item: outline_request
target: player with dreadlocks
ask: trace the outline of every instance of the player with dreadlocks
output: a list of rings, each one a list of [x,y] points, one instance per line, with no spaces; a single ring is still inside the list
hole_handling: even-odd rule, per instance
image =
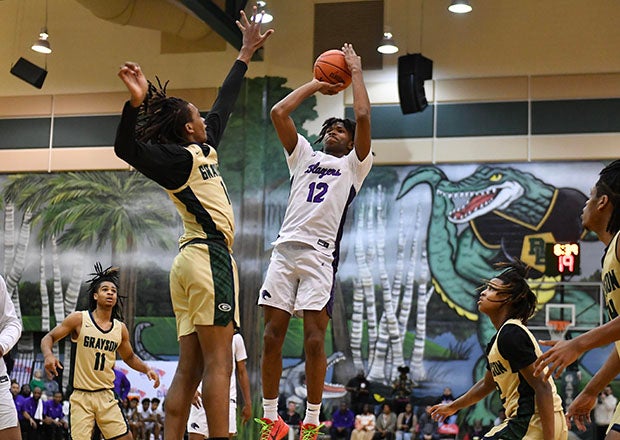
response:
[[[117,353],[128,366],[147,375],[154,383],[155,388],[159,386],[159,376],[133,352],[130,342],[129,333],[124,323],[120,321],[121,315],[118,299],[119,269],[111,266],[104,270],[100,263],[96,263],[93,276],[88,282],[89,309],[72,313],[41,339],[41,349],[45,359],[45,368],[49,377],[58,376],[58,369],[63,369],[62,365],[52,352],[53,344],[70,335],[72,342],[76,343],[75,361],[73,367],[73,392],[70,397],[70,430],[72,440],[90,440],[96,422],[104,438],[126,439],[131,440],[132,436],[120,406],[118,398],[113,392],[115,375],[113,370]]]
[[[442,421],[458,411],[479,401],[492,392],[497,389],[505,410],[507,419],[484,435],[484,439],[527,440],[558,440],[567,438],[568,433],[562,407],[562,403],[552,379],[534,376],[534,362],[542,352],[535,338],[525,325],[535,311],[537,300],[526,280],[530,268],[517,259],[511,263],[501,263],[497,266],[504,270],[485,284],[478,300],[478,310],[490,318],[497,331],[486,347],[487,369],[485,376],[464,394],[452,402],[433,406],[430,411],[433,418]]]
[[[599,174],[599,178],[591,191],[582,213],[582,223],[585,228],[595,233],[606,248],[603,256],[601,277],[608,315],[611,320],[607,323],[570,340],[552,341],[542,341],[543,345],[554,346],[542,355],[537,362],[536,374],[543,374],[543,368],[548,367],[546,376],[553,374],[557,379],[567,366],[576,361],[580,355],[591,349],[616,343],[605,363],[597,372],[570,405],[565,415],[569,422],[574,421],[579,430],[586,430],[586,423],[590,423],[590,412],[595,405],[599,394],[620,372],[620,319],[618,315],[620,306],[620,160],[616,160],[605,167]],[[606,435],[607,440],[620,439],[620,403],[613,416]]]
[[[363,78],[361,60],[350,44],[345,43],[342,49],[348,66],[352,74],[353,106],[356,122],[347,119],[331,118],[324,122],[319,138],[323,145],[323,151],[314,151],[306,138],[299,134],[290,115],[305,100],[318,92],[330,95],[336,94],[343,84],[333,85],[314,79],[291,92],[271,109],[271,119],[284,149],[292,183],[285,216],[276,241],[264,282],[260,290],[258,304],[263,307],[265,324],[262,363],[262,377],[264,417],[256,420],[261,426],[261,440],[279,440],[287,435],[288,427],[277,413],[277,405],[282,364],[282,347],[291,316],[297,312],[303,312],[304,326],[304,350],[306,358],[307,406],[301,430],[301,440],[316,440],[319,430],[319,416],[326,370],[324,339],[332,309],[335,277],[339,256],[339,248],[346,212],[372,166],[370,118],[370,104]]]
[[[183,437],[193,395],[201,380],[203,384],[202,396],[211,438],[228,438],[229,428],[228,410],[230,377],[232,370],[232,343],[234,324],[239,324],[237,267],[232,257],[234,226],[232,206],[219,170],[217,149],[240,89],[251,58],[274,30],[260,32],[262,16],[254,6],[251,21],[242,10],[237,24],[243,35],[242,46],[238,56],[220,89],[216,101],[204,120],[194,105],[180,99],[166,97],[165,85],[158,90],[147,82],[139,66],[134,63],[126,63],[118,73],[131,95],[124,108],[115,143],[115,153],[139,171],[163,187],[175,205],[184,223],[184,232],[179,241],[180,250],[174,261],[170,274],[170,293],[176,320],[180,354],[177,369],[166,397],[164,435],[167,440],[179,440]]]

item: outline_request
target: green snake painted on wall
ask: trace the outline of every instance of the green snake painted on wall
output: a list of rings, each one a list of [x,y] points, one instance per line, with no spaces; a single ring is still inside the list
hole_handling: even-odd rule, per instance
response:
[[[431,187],[432,203],[427,236],[428,262],[432,276],[432,282],[441,299],[461,317],[477,323],[478,341],[483,349],[496,331],[488,319],[480,316],[477,307],[478,288],[484,280],[493,276],[495,263],[519,257],[536,269],[534,277],[540,278],[544,269],[544,242],[580,240],[582,233],[580,214],[587,198],[581,191],[570,188],[556,188],[532,174],[508,167],[480,166],[470,176],[458,181],[450,181],[438,167],[420,167],[410,172],[402,183],[396,199],[402,198],[418,185],[425,184]],[[469,414],[468,419],[482,418],[484,422],[492,422],[496,415],[488,402],[482,402]],[[538,293],[539,305],[548,302],[556,293],[552,289]],[[572,291],[566,301],[592,301],[589,296]],[[474,381],[481,377],[485,368],[484,359],[479,359],[475,367]]]

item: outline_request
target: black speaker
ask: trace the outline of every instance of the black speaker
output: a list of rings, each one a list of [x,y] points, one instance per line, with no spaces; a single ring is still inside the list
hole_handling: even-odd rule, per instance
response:
[[[37,88],[41,89],[47,74],[46,70],[21,57],[20,57],[16,63],[11,68],[10,73],[27,82]]]
[[[428,105],[424,88],[424,81],[432,78],[432,60],[418,53],[414,54],[408,54],[398,58],[398,84],[400,105],[403,114],[407,114],[419,112],[425,109]]]

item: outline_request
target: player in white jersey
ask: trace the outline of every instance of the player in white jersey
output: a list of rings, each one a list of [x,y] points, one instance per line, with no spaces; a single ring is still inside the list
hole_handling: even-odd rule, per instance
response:
[[[235,329],[232,342],[233,364],[233,369],[230,380],[229,432],[229,437],[232,438],[237,434],[237,422],[236,418],[237,400],[237,384],[236,377],[238,376],[240,386],[243,397],[244,404],[241,415],[241,421],[245,424],[250,419],[252,412],[249,378],[246,367],[247,354],[242,335]],[[202,440],[209,437],[209,433],[205,411],[201,404],[200,393],[203,384],[200,384],[197,391],[191,408],[187,426],[187,430],[189,434],[189,440]]]
[[[17,318],[14,306],[8,293],[4,279],[0,275],[0,438],[4,440],[21,440],[21,434],[15,404],[10,390],[11,382],[8,377],[7,370],[3,357],[18,341],[22,330],[21,320]]]
[[[583,210],[582,223],[585,228],[595,233],[606,246],[601,274],[607,309],[611,321],[570,340],[554,341],[543,341],[542,345],[554,345],[537,360],[536,374],[542,374],[543,368],[549,366],[547,377],[553,373],[557,379],[567,366],[575,362],[580,355],[589,350],[615,342],[615,346],[605,363],[597,372],[577,397],[573,400],[566,413],[566,417],[569,422],[573,421],[580,430],[586,430],[586,423],[590,423],[590,413],[596,403],[598,395],[620,372],[620,321],[618,314],[620,301],[620,160],[616,160],[605,167],[599,174],[599,178],[592,190]],[[620,405],[618,405],[608,428],[606,440],[620,439]]]
[[[370,121],[370,104],[363,78],[361,60],[351,45],[345,43],[342,49],[352,75],[353,105],[356,121],[334,118],[325,121],[317,142],[323,141],[323,151],[314,151],[307,140],[299,134],[290,115],[303,101],[318,92],[330,95],[337,94],[342,85],[332,85],[314,79],[296,89],[275,105],[271,111],[272,121],[285,151],[292,182],[286,213],[257,302],[263,307],[265,324],[262,362],[263,418],[257,420],[261,425],[261,439],[279,440],[287,435],[288,427],[277,414],[279,383],[282,370],[282,347],[291,316],[297,312],[303,312],[304,324],[304,349],[306,357],[307,407],[300,435],[303,440],[317,439],[319,424],[319,415],[326,369],[324,338],[331,313],[333,289],[339,254],[339,244],[347,208],[359,190],[372,165]]]

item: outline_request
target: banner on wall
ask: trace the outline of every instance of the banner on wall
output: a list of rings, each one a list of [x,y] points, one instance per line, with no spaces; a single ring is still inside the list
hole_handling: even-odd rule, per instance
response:
[[[157,389],[153,388],[153,382],[149,380],[146,374],[141,373],[132,369],[123,361],[116,361],[115,367],[123,372],[127,377],[130,382],[131,388],[128,396],[136,396],[141,400],[144,398],[152,398],[156,397],[163,401],[169,389],[177,367],[177,361],[145,361],[151,368],[159,374],[160,380],[160,385]]]

